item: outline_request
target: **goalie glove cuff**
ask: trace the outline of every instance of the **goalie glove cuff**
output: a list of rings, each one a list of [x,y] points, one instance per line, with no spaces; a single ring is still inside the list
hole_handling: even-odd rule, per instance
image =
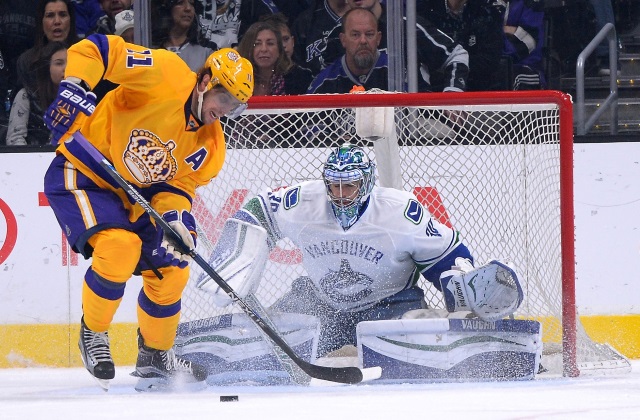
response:
[[[472,309],[467,294],[467,290],[464,284],[464,274],[474,270],[474,266],[472,262],[466,258],[459,257],[455,259],[455,264],[450,270],[443,272],[440,277],[441,289],[444,295],[445,303],[447,311],[451,312],[462,311],[471,311]]]
[[[446,308],[448,312],[465,311],[471,311],[466,288],[463,282],[464,280],[462,271],[456,269],[454,270],[450,270],[442,273],[440,279],[442,292],[443,292]]]

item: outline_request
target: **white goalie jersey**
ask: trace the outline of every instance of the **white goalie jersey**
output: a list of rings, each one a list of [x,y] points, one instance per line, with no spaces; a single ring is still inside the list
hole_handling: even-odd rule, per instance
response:
[[[365,309],[385,298],[414,285],[420,275],[446,256],[460,244],[458,232],[434,220],[411,193],[394,189],[377,187],[373,189],[367,208],[356,223],[346,231],[337,222],[327,198],[327,190],[322,180],[301,183],[284,189],[262,193],[250,201],[235,217],[263,226],[267,231],[271,247],[281,238],[289,238],[303,253],[303,265],[318,291],[318,296],[335,309],[352,311]]]

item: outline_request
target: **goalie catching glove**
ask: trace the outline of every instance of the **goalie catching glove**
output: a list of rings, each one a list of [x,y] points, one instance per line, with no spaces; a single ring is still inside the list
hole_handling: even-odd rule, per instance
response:
[[[513,268],[500,261],[493,260],[479,267],[475,268],[469,260],[462,258],[456,258],[454,267],[450,270],[443,272],[440,277],[441,289],[445,298],[446,308],[449,312],[464,311],[470,311],[480,318],[487,321],[494,321],[513,314],[520,305],[523,299],[523,292],[516,273]]]
[[[190,249],[195,249],[197,236],[196,231],[196,223],[194,218],[188,211],[184,210],[180,212],[176,210],[165,212],[162,216],[168,223],[175,233],[179,235],[186,246]],[[188,254],[182,252],[181,248],[161,227],[158,231],[158,241],[159,245],[157,251],[158,256],[163,259],[164,264],[185,268],[192,259]]]
[[[230,219],[225,222],[223,230],[209,261],[212,268],[224,279],[241,299],[256,291],[269,253],[267,242],[267,233],[265,229],[256,225],[235,219]],[[232,303],[231,299],[224,290],[220,288],[216,282],[204,273],[197,281],[197,287],[211,294],[216,305],[223,307]]]
[[[95,111],[97,98],[95,94],[89,91],[88,86],[82,80],[75,78],[69,78],[62,81],[59,86],[57,96],[44,114],[43,118],[47,127],[51,132],[51,143],[56,146],[60,139],[69,129],[75,120],[79,112],[81,112],[89,116]],[[83,84],[86,88],[82,87]]]

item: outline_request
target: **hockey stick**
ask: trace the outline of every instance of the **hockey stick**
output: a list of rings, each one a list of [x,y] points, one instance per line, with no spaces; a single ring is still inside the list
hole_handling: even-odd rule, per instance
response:
[[[123,189],[126,193],[140,205],[172,239],[184,254],[189,255],[195,263],[203,269],[220,287],[251,319],[276,345],[282,349],[287,356],[306,373],[311,377],[333,382],[352,384],[362,382],[364,378],[363,370],[356,367],[328,367],[311,364],[300,358],[279,334],[272,328],[241,298],[235,292],[223,278],[192,248],[187,247],[182,239],[150,204],[115,168],[80,132],[76,131],[73,135],[75,140],[96,162],[100,164]],[[371,380],[380,376],[380,368],[369,368],[368,375],[372,375]]]

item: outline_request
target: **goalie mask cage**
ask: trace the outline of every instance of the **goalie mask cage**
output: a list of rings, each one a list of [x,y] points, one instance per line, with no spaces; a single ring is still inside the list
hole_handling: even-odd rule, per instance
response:
[[[330,148],[346,141],[362,146],[377,164],[378,184],[412,191],[436,219],[460,231],[462,238],[478,262],[485,262],[493,257],[508,258],[518,269],[525,297],[514,317],[541,321],[543,329],[543,367],[553,373],[575,376],[588,373],[629,369],[629,363],[608,345],[592,342],[576,314],[573,194],[573,143],[572,108],[570,96],[554,91],[530,92],[439,93],[427,94],[393,93],[256,97],[251,100],[249,110],[236,120],[222,121],[228,146],[223,170],[209,185],[199,188],[193,210],[199,225],[198,251],[207,259],[226,219],[255,194],[265,189],[291,185],[301,181],[319,178]],[[293,280],[305,273],[300,264],[303,254],[284,239],[270,254],[256,298],[267,308],[288,290]],[[194,286],[202,271],[192,263],[192,274],[182,300],[182,321],[191,321],[239,311],[232,306],[224,309],[216,307],[208,296]],[[444,308],[441,294],[425,280],[422,284],[429,307]]]

